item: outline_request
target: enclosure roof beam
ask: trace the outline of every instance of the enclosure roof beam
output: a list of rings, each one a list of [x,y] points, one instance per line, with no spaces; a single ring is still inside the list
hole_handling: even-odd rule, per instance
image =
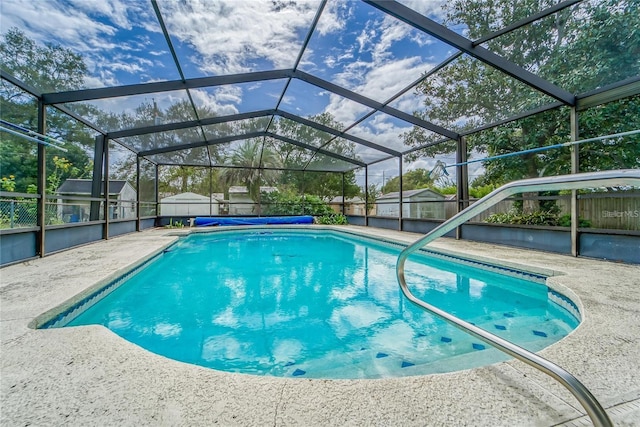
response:
[[[452,139],[456,139],[458,134],[450,130],[401,111],[389,106],[344,88],[335,84],[319,78],[297,69],[294,73],[294,77],[298,79],[336,94],[356,102],[387,114],[420,127],[427,129]]]
[[[323,125],[301,117],[284,111],[278,110],[275,114],[282,117],[330,134],[337,136],[382,152],[396,156],[401,156],[400,152],[366,140],[345,133],[334,128]]]
[[[270,132],[265,132],[265,136],[277,139],[287,143],[319,153],[326,155],[333,158],[345,161],[349,163],[363,167],[367,165],[364,162],[357,160],[335,153],[304,143],[298,141],[293,139]]]
[[[570,106],[574,106],[577,98],[569,92],[536,75],[481,46],[475,46],[472,41],[443,26],[408,7],[395,1],[381,0],[363,0],[364,2],[456,48],[526,84]]]
[[[284,111],[274,110],[259,110],[256,111],[225,116],[220,116],[203,119],[169,124],[156,125],[112,132],[106,134],[109,139],[123,138],[165,131],[175,130],[208,125],[236,121],[251,118],[265,117],[272,115],[276,115],[336,136],[341,137],[364,146],[398,157],[401,153],[378,144],[353,136],[344,133],[334,128],[326,126]]]
[[[175,152],[189,149],[221,144],[239,140],[263,137],[271,137],[309,150],[315,152],[319,152],[328,156],[359,166],[366,166],[363,162],[325,150],[320,149],[311,145],[283,136],[271,132],[263,131],[227,136],[206,141],[200,141],[191,143],[159,148],[150,150],[142,151],[138,155],[142,157],[165,153]]]
[[[595,106],[633,96],[640,94],[640,76],[634,76],[634,77],[609,85],[603,87],[599,89],[578,95],[577,106],[578,110],[584,110]]]
[[[207,165],[195,163],[182,163],[178,164],[170,163],[159,163],[159,165],[164,166],[187,166],[203,168],[210,168],[217,169],[221,168],[226,169],[237,169],[260,170],[289,171],[304,172],[310,173],[313,172],[337,172],[334,170],[305,170],[301,168],[286,168],[266,167],[246,166],[224,165]],[[152,161],[148,159],[144,160]]]
[[[582,2],[583,0],[566,0],[534,14],[528,16],[497,31],[488,34],[478,39],[473,41],[473,45],[476,46],[515,30],[548,16],[556,13],[566,8]]]
[[[185,81],[177,80],[127,85],[112,87],[66,91],[53,93],[46,93],[42,95],[45,105],[93,100],[163,92],[226,85],[287,78],[291,78],[294,70],[288,69],[265,71],[187,79]]]
[[[111,132],[106,135],[110,138],[123,138],[128,137],[168,131],[177,130],[210,125],[255,118],[268,116],[276,114],[276,110],[260,110],[249,112],[223,116],[218,116],[196,120],[141,127]]]
[[[30,85],[17,78],[17,77],[5,70],[0,67],[0,78],[5,80],[24,91],[36,97],[41,97],[42,93],[41,91]]]
[[[214,139],[207,141],[202,141],[158,148],[139,152],[139,156],[148,156],[157,154],[173,152],[212,145],[216,145],[240,140],[261,137],[265,135],[265,131],[260,131],[258,132],[250,132],[245,134],[231,135]]]
[[[461,133],[462,136],[466,136],[482,131],[497,127],[503,125],[525,118],[536,115],[543,112],[548,111],[559,108],[564,106],[564,104],[560,102],[553,102],[553,103],[541,106],[532,110],[528,110],[523,112],[499,121],[493,122],[465,131]]]

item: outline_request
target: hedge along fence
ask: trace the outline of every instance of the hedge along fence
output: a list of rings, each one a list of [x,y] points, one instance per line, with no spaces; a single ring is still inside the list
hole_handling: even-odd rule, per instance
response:
[[[579,217],[589,222],[591,228],[618,230],[629,230],[640,231],[640,192],[624,192],[593,193],[578,195]],[[500,202],[488,210],[473,218],[470,222],[483,222],[491,215],[496,213],[501,214],[507,213],[515,208],[516,202],[519,198],[512,198]],[[569,215],[571,204],[570,195],[538,197],[539,200],[554,200],[559,209],[558,216]],[[446,220],[456,214],[457,205],[453,203],[445,203]],[[474,203],[479,199],[471,199],[470,203]]]

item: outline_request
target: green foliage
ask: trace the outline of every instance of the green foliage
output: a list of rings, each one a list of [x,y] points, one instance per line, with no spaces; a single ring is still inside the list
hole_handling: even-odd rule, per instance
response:
[[[420,168],[403,173],[402,181],[403,191],[426,188],[434,188],[435,183],[430,176],[430,171]],[[382,194],[387,194],[391,192],[400,192],[400,182],[399,177],[396,176],[388,180],[381,189]]]
[[[375,200],[383,193],[378,189],[376,184],[370,184],[365,195],[365,193],[361,191],[360,197],[364,200],[366,200],[366,204],[367,214],[371,213],[372,210],[375,206]]]
[[[261,203],[263,207],[263,213],[266,215],[309,215],[318,216],[329,215],[334,213],[327,203],[321,200],[319,197],[311,195],[299,195],[291,191],[275,191],[271,192],[261,192]]]
[[[274,170],[261,170],[260,167],[265,167],[276,168],[281,167],[280,159],[276,152],[269,148],[259,140],[247,140],[228,157],[226,163],[236,166],[235,168],[227,168],[222,170],[221,177],[229,186],[234,185],[244,185],[248,188],[249,195],[254,201],[258,200],[261,186],[275,184],[280,171]]]
[[[184,225],[182,221],[176,221],[174,222],[172,218],[170,218],[170,222],[169,224],[165,226],[165,228],[172,229],[180,228],[184,228]]]
[[[300,193],[314,194],[327,201],[341,195],[343,191],[343,183],[345,197],[350,198],[360,194],[360,189],[356,183],[354,171],[344,172],[314,172],[314,170],[340,170],[344,165],[344,161],[304,148],[267,138],[277,148],[283,167],[296,170],[287,170],[282,172],[280,183],[291,185]],[[326,143],[327,134],[326,133],[287,119],[281,118],[274,122],[275,133],[285,136],[312,146],[321,147]],[[331,142],[331,152],[350,158],[357,159],[355,152],[355,144],[347,140],[337,139]],[[345,125],[339,122],[329,113],[324,113],[307,118],[313,122],[339,130],[344,129]],[[303,173],[298,171],[303,169],[307,170]]]
[[[50,44],[39,46],[18,29],[11,28],[0,39],[0,61],[2,67],[26,83],[45,92],[79,89],[83,84],[88,69],[81,56],[68,49]],[[91,160],[87,154],[92,150],[94,139],[94,132],[58,110],[49,108],[47,112],[47,135],[71,143],[64,146],[68,151],[63,155],[75,168],[66,171],[55,177],[46,177],[54,180],[62,180],[72,177],[79,177],[91,168]],[[15,177],[15,192],[27,192],[30,185],[36,185],[37,175],[37,144],[25,140],[17,136],[3,134],[0,144],[0,170]],[[37,130],[37,116],[36,100],[3,79],[0,88],[0,109],[3,119],[32,130]],[[47,171],[55,171],[57,166],[53,157],[48,155],[46,161]],[[76,112],[82,112],[92,107],[80,106]],[[56,149],[48,148],[47,153],[56,153]]]
[[[570,227],[571,225],[571,216],[570,214],[566,214],[559,217],[557,225],[563,227]],[[581,217],[580,216],[578,227],[581,228],[588,228],[592,226],[591,221],[588,220]]]
[[[487,185],[473,186],[469,188],[469,192],[471,197],[479,199],[487,195],[493,191],[497,188],[497,186],[493,184],[485,184]]]
[[[497,213],[491,215],[484,221],[488,223],[503,224],[536,225],[539,226],[550,226],[571,227],[571,216],[569,213],[558,217],[558,211],[549,211],[541,210],[530,213],[523,213],[515,209],[505,213]],[[579,218],[579,228],[586,228],[591,227],[591,222],[583,218]]]
[[[557,213],[546,211],[537,211],[530,213],[522,213],[515,210],[512,210],[507,213],[497,213],[491,215],[484,221],[488,223],[507,224],[511,224],[549,226],[554,226],[558,225],[558,217]]]
[[[14,192],[15,190],[16,185],[15,180],[15,176],[13,175],[9,175],[9,177],[2,177],[1,181],[0,182],[0,188],[4,191],[10,192]]]
[[[640,51],[640,3],[636,1],[601,0],[594,2],[584,2],[487,42],[485,48],[537,74],[558,86],[577,94],[637,75]],[[423,118],[456,130],[472,129],[549,103],[553,100],[516,80],[469,56],[464,55],[416,87],[424,97]],[[469,148],[489,157],[569,141],[569,108],[559,108],[467,136]],[[521,0],[515,6],[512,0],[453,0],[445,4],[448,25],[468,27],[470,39],[479,38],[553,4],[550,0]],[[486,174],[481,185],[492,184],[497,185],[523,178],[570,173],[570,149],[563,148],[485,162]],[[640,128],[640,96],[629,98],[579,112],[580,137],[585,138]],[[622,168],[636,168],[640,166],[640,137],[635,136],[604,144],[599,142],[580,146],[580,171]],[[432,134],[416,127],[404,135],[407,145],[416,146],[436,141]],[[455,152],[455,142],[437,145],[414,153],[409,159]]]
[[[329,225],[344,225],[348,224],[346,216],[340,213],[331,214],[320,216],[315,219],[316,224]]]

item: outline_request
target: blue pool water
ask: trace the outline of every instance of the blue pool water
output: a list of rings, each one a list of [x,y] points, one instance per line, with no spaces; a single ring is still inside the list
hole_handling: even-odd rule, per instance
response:
[[[395,262],[402,247],[335,232],[245,230],[195,234],[181,240],[106,296],[73,319],[65,326],[103,325],[122,337],[153,352],[176,360],[226,371],[263,375],[310,378],[376,378],[453,371],[505,360],[506,356],[411,304],[403,298],[395,277]],[[406,267],[408,283],[417,296],[466,320],[536,352],[567,335],[579,322],[573,315],[550,299],[551,291],[543,284],[495,273],[426,255],[411,257]]]

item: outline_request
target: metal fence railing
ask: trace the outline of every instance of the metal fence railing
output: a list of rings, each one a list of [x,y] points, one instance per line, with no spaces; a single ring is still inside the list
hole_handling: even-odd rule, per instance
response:
[[[22,228],[35,227],[37,224],[37,198],[0,198],[0,229],[15,228]]]

